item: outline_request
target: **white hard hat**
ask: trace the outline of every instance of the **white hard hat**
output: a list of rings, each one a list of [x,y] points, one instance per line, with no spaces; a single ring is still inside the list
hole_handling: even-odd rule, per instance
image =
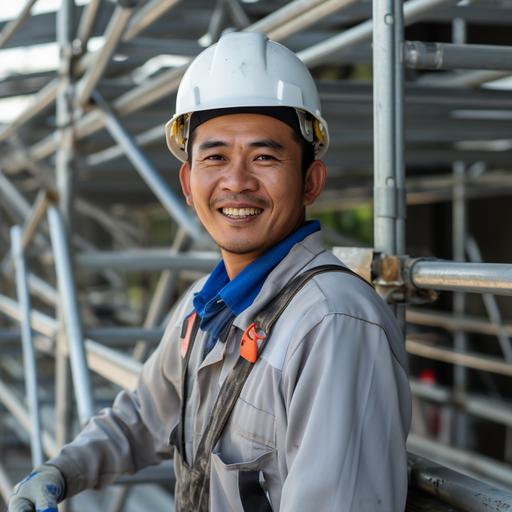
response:
[[[255,32],[233,32],[225,35],[215,44],[207,48],[196,57],[184,74],[177,93],[176,112],[165,128],[167,144],[171,152],[181,161],[187,161],[186,147],[188,138],[190,116],[195,112],[218,109],[249,107],[293,107],[297,112],[302,136],[315,146],[315,158],[321,158],[327,149],[329,140],[327,123],[321,115],[319,96],[314,80],[303,62],[291,51],[282,45],[268,39],[264,34]]]

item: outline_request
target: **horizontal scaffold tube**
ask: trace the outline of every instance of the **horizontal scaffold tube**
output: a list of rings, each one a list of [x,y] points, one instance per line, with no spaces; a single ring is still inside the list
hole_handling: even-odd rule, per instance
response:
[[[219,258],[218,254],[214,252],[202,252],[172,253],[170,249],[129,249],[121,251],[105,251],[101,252],[97,251],[84,252],[76,254],[76,260],[79,266],[92,270],[101,270],[105,268],[114,268],[118,271],[133,271],[137,270],[144,271],[167,270],[191,270],[205,272],[211,271],[218,262]]]
[[[512,47],[506,46],[459,44],[411,41],[405,41],[404,46],[404,62],[407,67],[415,69],[430,69],[441,70],[462,69],[495,70],[512,70]]]
[[[501,511],[512,511],[512,497],[511,493],[457,472],[411,453],[408,456],[409,472],[409,483],[410,487],[423,491],[438,498],[443,502],[466,512]],[[476,475],[486,477],[494,481],[499,481],[508,485],[512,485],[512,471],[508,467],[493,460],[476,454],[456,449],[410,434],[407,447],[415,452],[420,452],[468,470]]]
[[[418,288],[484,293],[492,293],[498,295],[512,295],[512,264],[490,263],[472,263],[422,259],[411,260],[409,273],[412,284]]]

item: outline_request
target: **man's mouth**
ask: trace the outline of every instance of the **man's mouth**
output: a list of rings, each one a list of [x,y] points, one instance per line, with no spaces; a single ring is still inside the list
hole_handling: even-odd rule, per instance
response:
[[[264,209],[258,208],[221,208],[220,210],[222,214],[230,218],[237,219],[260,215]]]

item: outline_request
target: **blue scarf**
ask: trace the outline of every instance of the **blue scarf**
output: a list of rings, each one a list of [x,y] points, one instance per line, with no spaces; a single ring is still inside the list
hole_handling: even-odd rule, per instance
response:
[[[205,347],[204,357],[212,349],[224,328],[238,315],[251,305],[261,289],[268,275],[288,253],[294,245],[313,233],[321,229],[319,221],[309,221],[271,248],[242,270],[233,280],[229,280],[223,261],[219,262],[200,291],[195,294],[193,300],[194,308],[201,318],[200,328],[209,334]]]

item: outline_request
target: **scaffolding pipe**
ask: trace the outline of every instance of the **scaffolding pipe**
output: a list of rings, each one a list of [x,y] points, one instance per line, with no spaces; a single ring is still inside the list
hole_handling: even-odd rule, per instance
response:
[[[401,26],[402,11],[395,0],[373,0],[373,86],[374,108],[374,249],[389,254],[397,254],[399,248],[404,248],[404,240],[398,240],[397,235],[405,236],[403,229],[398,229],[398,218],[405,210],[405,188],[397,186],[403,182],[403,169],[398,169],[398,162],[403,160],[397,156],[397,151],[403,151],[403,143],[399,140],[403,138],[402,125],[398,118],[402,116],[403,92],[403,84],[396,81],[403,76],[395,72],[396,68],[401,66],[400,55],[396,52],[399,47],[395,25]]]
[[[118,271],[192,270],[206,273],[212,270],[219,261],[219,254],[211,252],[197,252],[193,251],[185,253],[175,253],[174,255],[170,249],[128,249],[121,251],[91,251],[78,253],[76,257],[76,262],[81,268],[89,270],[102,270],[106,268],[114,268]]]
[[[483,294],[482,297],[488,315],[491,323],[495,328],[497,338],[506,361],[512,364],[512,350],[511,341],[503,323],[501,313],[495,297],[493,294]],[[471,261],[477,263],[482,262],[482,257],[476,240],[472,237],[468,237],[465,244],[465,247]]]
[[[39,409],[36,356],[33,341],[30,320],[31,303],[27,280],[27,267],[23,249],[22,232],[20,226],[12,226],[11,231],[11,247],[15,269],[17,294],[20,307],[21,319],[20,323],[25,381],[25,389],[31,422],[30,440],[33,468],[43,463],[43,450],[41,442],[41,425]]]
[[[0,380],[0,401],[22,427],[26,432],[30,433],[32,430],[31,418],[29,413],[12,390]],[[50,457],[57,455],[57,449],[55,440],[45,429],[42,433],[42,443],[45,453]]]
[[[422,490],[436,497],[445,503],[458,507],[465,512],[512,511],[512,493],[508,492],[462,474],[458,474],[453,470],[426,460],[418,460],[417,456],[409,454],[409,481],[412,487]],[[512,471],[509,467],[494,460],[474,453],[460,450],[410,434],[407,444],[410,450],[433,457],[447,464],[456,466],[462,470],[469,471],[476,476],[504,484],[508,487],[512,486]]]
[[[199,226],[192,216],[158,172],[151,164],[140,149],[137,146],[133,138],[127,131],[117,118],[97,91],[92,94],[104,117],[105,123],[109,131],[118,144],[123,148],[127,156],[146,183],[160,201],[163,206],[179,225],[185,229],[193,239],[200,240],[205,238]]]
[[[418,288],[441,290],[461,291],[481,293],[492,293],[498,295],[512,295],[512,264],[484,263],[466,263],[438,260],[418,259],[412,261],[410,269],[410,276],[412,284]]]
[[[490,420],[508,427],[512,427],[512,404],[503,400],[491,399],[488,397],[471,394],[467,394],[463,397],[455,397],[453,390],[447,387],[434,384],[429,384],[418,381],[417,379],[411,378],[409,382],[413,395],[423,399],[442,404],[455,404],[466,412],[472,415],[483,419]]]
[[[163,15],[170,9],[182,0],[151,0],[138,11],[133,17],[123,37],[123,41],[128,41],[134,38]]]
[[[54,337],[58,328],[58,324],[56,320],[36,310],[32,309],[30,316],[30,322],[32,329],[50,338]],[[20,305],[15,301],[8,297],[0,294],[0,312],[18,322],[21,322],[22,316],[20,309]]]
[[[119,344],[123,345],[143,340],[147,343],[151,343],[154,344],[160,341],[164,332],[164,328],[160,327],[132,328],[124,327],[97,327],[93,328],[85,329],[85,336],[102,343],[113,344]],[[15,332],[11,335],[14,336]]]
[[[46,212],[48,205],[58,203],[58,196],[56,192],[52,190],[41,190],[35,200],[30,213],[26,219],[23,228],[21,244],[22,242],[22,250],[25,251]]]
[[[6,504],[8,502],[13,488],[13,484],[4,468],[2,463],[0,463],[0,494]]]
[[[311,67],[321,64],[329,57],[338,52],[348,47],[368,41],[372,38],[373,28],[373,24],[372,20],[368,20],[341,33],[297,53],[298,57],[307,65]],[[416,21],[429,11],[444,4],[453,4],[457,0],[410,0],[403,5],[404,23],[408,25]]]
[[[27,0],[27,1],[22,10],[17,17],[8,23],[0,34],[0,49],[4,47],[10,39],[15,33],[25,22],[30,15],[31,10],[33,6],[37,0]]]
[[[308,27],[334,13],[356,2],[358,0],[327,0],[312,8],[285,23],[278,26],[267,32],[269,38],[277,41],[281,41],[298,32]]]
[[[249,26],[244,29],[244,31],[248,31],[268,33],[284,24],[288,23],[297,17],[305,13],[319,5],[325,2],[325,0],[295,0],[283,6],[272,13]]]
[[[508,376],[512,376],[512,364],[505,362],[500,359],[483,355],[478,353],[470,352],[461,353],[448,349],[430,345],[422,341],[408,337],[406,341],[406,349],[409,354],[464,367],[498,374]]]
[[[142,367],[142,363],[117,351],[113,350],[90,339],[86,339],[85,343],[88,365],[91,370],[104,377],[109,381],[118,385],[127,390],[135,390]]]
[[[481,317],[463,316],[431,310],[407,309],[407,321],[414,324],[437,327],[441,327],[449,331],[453,331],[459,329],[471,332],[494,336],[499,334],[498,325],[490,324],[487,319]],[[504,324],[503,331],[508,337],[512,336],[512,324]]]
[[[88,42],[92,33],[97,16],[98,12],[101,2],[101,0],[90,0],[83,10],[80,20],[79,26],[77,32],[77,38],[81,47],[81,51],[85,52],[87,48]]]
[[[413,69],[446,70],[460,69],[481,70],[493,70],[512,71],[512,48],[507,46],[437,43],[432,42],[406,41],[404,45],[404,62],[407,67]]]
[[[77,401],[79,421],[83,426],[94,412],[90,378],[86,362],[82,331],[74,287],[72,268],[68,250],[67,239],[64,224],[58,210],[53,206],[48,209],[48,221],[54,254],[60,300],[68,340],[73,382]]]
[[[88,103],[92,93],[110,61],[115,50],[132,15],[133,10],[137,3],[137,0],[123,0],[116,9],[105,32],[105,40],[101,50],[95,53],[95,58],[90,61],[88,69],[81,80],[77,85],[77,89],[75,99],[76,104],[82,107]]]

